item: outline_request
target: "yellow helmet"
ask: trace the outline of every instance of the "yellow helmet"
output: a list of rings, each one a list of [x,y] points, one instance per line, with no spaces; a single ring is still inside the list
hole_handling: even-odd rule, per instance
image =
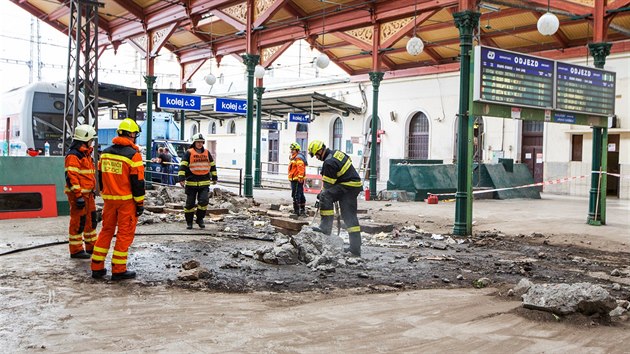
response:
[[[299,151],[301,150],[301,146],[296,142],[290,144],[290,150],[295,150]]]
[[[91,126],[86,124],[81,124],[83,125],[78,125],[75,129],[73,138],[76,140],[80,141],[87,142],[97,137],[97,134],[95,129]]]
[[[315,140],[311,142],[310,141],[308,148],[308,152],[311,157],[313,157],[319,151],[324,148],[325,148],[325,144],[321,141],[319,140]]]
[[[132,119],[130,118],[125,118],[120,124],[117,130],[118,135],[122,134],[122,132],[139,133],[141,132],[141,130],[137,123]]]

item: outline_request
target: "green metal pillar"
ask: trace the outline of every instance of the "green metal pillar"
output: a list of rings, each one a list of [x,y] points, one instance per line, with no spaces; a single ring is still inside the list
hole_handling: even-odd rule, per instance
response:
[[[185,140],[185,112],[184,110],[180,110],[180,119],[181,117],[180,124],[180,140]]]
[[[261,188],[261,181],[261,130],[262,96],[266,88],[260,86],[254,88],[254,92],[256,95],[257,108],[256,113],[256,149],[255,160],[254,183],[254,187]]]
[[[600,225],[606,223],[605,217],[606,213],[607,159],[608,127],[593,127],[591,182],[591,187],[589,193],[589,209],[587,223],[593,225]],[[607,42],[601,42],[599,43],[589,43],[588,46],[590,52],[594,59],[594,66],[597,68],[603,68],[605,64],[606,58],[609,55],[612,44]]]
[[[244,190],[244,197],[253,197],[252,158],[253,122],[253,104],[254,82],[254,73],[255,67],[259,62],[260,55],[250,54],[244,54],[242,57],[247,68],[247,113],[246,130],[245,167]]]
[[[455,219],[453,235],[464,236],[472,234],[472,194],[471,189],[472,159],[472,148],[470,148],[472,136],[469,132],[470,121],[469,116],[470,82],[471,72],[470,68],[473,36],[473,29],[477,27],[480,15],[480,13],[468,10],[459,12],[453,14],[455,24],[459,30],[460,36],[460,90],[458,120],[458,134],[457,185]]]
[[[377,134],[379,117],[378,115],[379,87],[384,75],[384,72],[370,72],[369,77],[373,87],[372,117],[371,126],[371,140],[370,164],[369,187],[372,195],[376,195],[377,191]]]
[[[147,110],[146,123],[147,121],[146,130],[146,158],[145,156],[146,161],[150,161],[152,158],[152,119],[153,97],[153,86],[156,80],[156,76],[145,76],[144,79],[147,86]],[[149,172],[147,176],[148,184],[149,186],[152,181],[152,176]]]

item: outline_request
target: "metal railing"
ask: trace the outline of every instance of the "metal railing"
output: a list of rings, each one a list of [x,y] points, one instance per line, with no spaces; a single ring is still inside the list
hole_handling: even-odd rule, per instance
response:
[[[243,182],[243,169],[234,167],[225,167],[217,166],[217,172],[219,180],[222,184],[233,185],[238,185],[239,196],[242,196]],[[161,171],[152,171],[147,168],[145,168],[145,181],[149,182],[150,184],[168,187],[176,187],[179,185],[177,172],[172,172],[166,173]],[[152,163],[156,164],[156,162],[154,162],[147,160],[143,160],[145,167],[149,164]],[[175,166],[179,165],[176,163],[157,163],[157,164],[164,164]],[[221,173],[224,171],[236,171],[239,173]]]

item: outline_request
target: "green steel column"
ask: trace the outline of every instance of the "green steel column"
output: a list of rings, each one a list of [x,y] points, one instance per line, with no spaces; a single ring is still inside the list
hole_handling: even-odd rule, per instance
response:
[[[371,194],[375,196],[377,192],[377,134],[379,117],[378,114],[378,105],[379,87],[384,75],[384,72],[370,72],[369,77],[373,87],[373,99],[371,129],[371,141],[370,164],[369,187]]]
[[[244,190],[244,197],[253,197],[252,158],[253,122],[253,108],[254,74],[255,67],[259,62],[259,55],[249,54],[244,54],[242,57],[247,68],[247,115],[246,128],[245,167]]]
[[[156,76],[145,76],[144,79],[147,86],[147,112],[146,123],[147,121],[146,130],[146,160],[150,161],[152,157],[152,117],[153,95],[153,86],[156,80]],[[150,172],[149,172],[147,177],[149,186],[152,181],[152,176]]]
[[[184,110],[180,110],[180,118],[181,116],[180,125],[180,140],[185,140],[185,112]]]
[[[469,148],[471,136],[469,133],[469,122],[470,74],[470,59],[472,50],[473,30],[478,24],[480,13],[468,10],[459,12],[453,14],[455,24],[459,30],[460,36],[460,89],[458,121],[458,138],[457,183],[456,202],[455,219],[453,235],[464,236],[472,234],[472,193],[470,193],[470,182],[472,154],[472,149]]]
[[[262,96],[264,92],[265,88],[263,87],[255,87],[254,91],[256,95],[257,108],[256,115],[256,147],[255,162],[254,183],[254,187],[261,188],[261,131],[261,126]]]
[[[608,134],[607,127],[593,127],[591,182],[591,187],[589,193],[589,209],[587,223],[593,225],[605,224],[606,206],[606,197],[607,175],[603,173],[600,177],[599,171],[607,172],[607,146]],[[606,58],[610,53],[611,43],[604,42],[598,43],[589,43],[588,46],[590,52],[594,59],[594,66],[598,68],[603,68],[605,64]]]

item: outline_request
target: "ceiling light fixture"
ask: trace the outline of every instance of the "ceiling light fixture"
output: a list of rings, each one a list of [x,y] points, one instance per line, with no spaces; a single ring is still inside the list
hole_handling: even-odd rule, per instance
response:
[[[406,47],[407,52],[411,55],[416,56],[423,52],[424,47],[424,43],[420,38],[416,36],[417,18],[417,0],[414,4],[414,18],[413,37],[407,42]]]
[[[325,49],[325,22],[326,10],[324,7],[323,14],[322,35],[322,53],[316,58],[315,63],[316,66],[321,69],[325,69],[329,64],[330,62],[330,58],[323,52]]]
[[[537,28],[539,32],[543,35],[548,36],[555,34],[559,28],[559,20],[556,15],[550,12],[550,0],[548,0],[548,6],[547,13],[540,17],[537,23]]]

